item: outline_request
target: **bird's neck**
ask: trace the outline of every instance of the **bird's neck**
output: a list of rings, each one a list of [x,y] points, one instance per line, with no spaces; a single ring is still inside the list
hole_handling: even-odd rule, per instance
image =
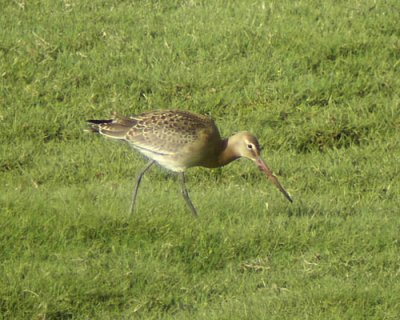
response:
[[[224,166],[237,159],[240,157],[235,150],[234,146],[235,142],[233,138],[231,137],[229,138],[223,139],[221,142],[221,149],[219,154],[218,161],[219,166]]]

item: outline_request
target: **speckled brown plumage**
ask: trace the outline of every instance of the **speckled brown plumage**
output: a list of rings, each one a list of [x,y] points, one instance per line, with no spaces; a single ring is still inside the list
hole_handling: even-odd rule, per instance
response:
[[[143,114],[129,118],[135,123],[127,132],[126,139],[134,144],[148,149],[149,147],[153,150],[168,154],[177,152],[184,146],[198,140],[203,133],[219,133],[213,121],[207,117],[184,111],[179,111],[168,110],[164,111],[157,111]]]
[[[196,166],[217,167],[217,153],[223,145],[218,129],[213,120],[205,116],[186,111],[176,110],[159,110],[144,113],[129,117],[114,116],[113,120],[90,120],[93,130],[111,138],[125,140],[130,143],[133,147],[150,158],[154,158],[160,164],[170,170],[174,171],[181,172],[190,167]]]

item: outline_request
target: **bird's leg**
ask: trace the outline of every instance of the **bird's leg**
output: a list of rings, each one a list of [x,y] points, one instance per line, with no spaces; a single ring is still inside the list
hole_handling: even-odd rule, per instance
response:
[[[141,180],[144,174],[155,162],[156,161],[153,160],[149,161],[145,168],[141,171],[139,173],[136,178],[136,180],[134,188],[132,195],[132,198],[130,210],[130,216],[133,213],[136,199]]]
[[[182,172],[179,174],[181,186],[181,191],[183,196],[186,203],[190,209],[194,217],[198,217],[197,212],[190,199],[189,196],[186,186],[185,181],[185,176],[184,172]]]

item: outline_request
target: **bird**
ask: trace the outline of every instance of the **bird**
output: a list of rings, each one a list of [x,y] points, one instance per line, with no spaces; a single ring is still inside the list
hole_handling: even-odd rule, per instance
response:
[[[261,157],[261,149],[257,138],[252,134],[246,131],[236,133],[227,138],[222,138],[216,124],[210,117],[189,111],[177,109],[149,111],[127,117],[114,114],[111,119],[101,120],[87,120],[92,132],[97,133],[109,138],[126,141],[136,150],[149,159],[148,163],[137,175],[132,194],[131,203],[129,213],[133,213],[139,188],[143,175],[156,163],[160,166],[176,173],[179,177],[182,195],[187,205],[194,217],[198,216],[197,211],[190,198],[186,185],[186,178],[185,173],[187,169],[198,166],[208,168],[215,168],[222,167],[239,158],[246,158],[252,161],[282,193],[288,201],[293,202],[291,197]]]

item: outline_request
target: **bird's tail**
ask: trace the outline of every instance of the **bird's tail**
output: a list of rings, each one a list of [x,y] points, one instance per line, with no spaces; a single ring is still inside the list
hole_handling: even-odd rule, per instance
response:
[[[95,133],[98,133],[111,138],[118,139],[125,139],[126,135],[131,128],[135,125],[136,121],[133,119],[114,116],[114,119],[98,120],[86,120],[90,126],[90,130]]]
[[[106,124],[112,123],[113,120],[111,119],[107,120],[87,120],[87,122],[90,126],[90,130],[95,133],[100,133],[100,129],[101,125]]]

